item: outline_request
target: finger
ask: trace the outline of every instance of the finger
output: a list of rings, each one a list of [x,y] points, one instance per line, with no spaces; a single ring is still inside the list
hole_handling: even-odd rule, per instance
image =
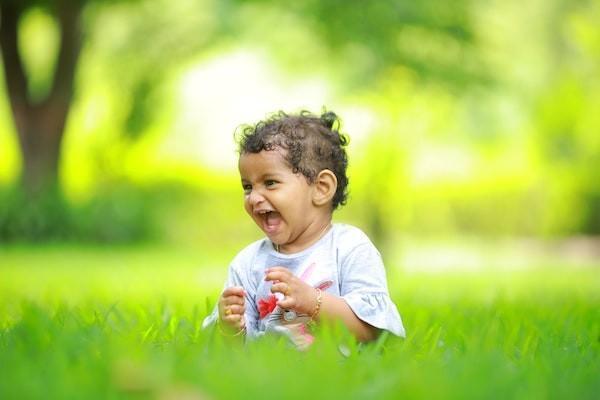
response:
[[[235,305],[229,305],[224,308],[223,315],[243,314],[245,313],[245,306]]]
[[[291,294],[291,290],[290,285],[284,282],[280,282],[272,285],[271,290],[272,294],[278,292],[284,295],[285,296],[287,296]]]
[[[240,320],[237,324],[236,327],[238,330],[244,328],[245,326],[245,316],[243,315],[242,314]]]
[[[276,271],[282,271],[289,272],[289,270],[287,267],[281,266],[274,266],[266,268],[265,272]]]
[[[235,326],[240,323],[239,322],[243,320],[243,314],[233,314],[229,315],[223,315],[221,319],[223,322],[231,326]]]
[[[243,287],[239,286],[233,286],[225,289],[222,294],[222,297],[234,296],[243,297],[245,296],[245,291]]]
[[[285,267],[279,266],[273,266],[275,267],[270,267],[265,269],[265,274],[267,274],[273,272],[280,272],[288,275],[292,275],[289,269]]]
[[[224,306],[235,305],[239,305],[243,306],[245,301],[244,297],[234,296],[228,296],[223,299],[223,304]]]
[[[272,270],[265,274],[265,281],[281,281],[285,282],[289,280],[291,275],[289,271],[285,270],[281,271],[282,270],[278,270],[274,271]]]
[[[277,305],[284,309],[287,309],[294,310],[297,305],[296,299],[293,297],[285,297],[284,299],[277,302]]]

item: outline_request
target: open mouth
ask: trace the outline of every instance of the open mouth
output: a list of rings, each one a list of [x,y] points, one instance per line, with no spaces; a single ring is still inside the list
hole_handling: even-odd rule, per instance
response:
[[[260,216],[261,222],[261,227],[267,234],[271,234],[275,233],[281,222],[281,216],[278,212],[270,210],[261,210],[256,213]]]

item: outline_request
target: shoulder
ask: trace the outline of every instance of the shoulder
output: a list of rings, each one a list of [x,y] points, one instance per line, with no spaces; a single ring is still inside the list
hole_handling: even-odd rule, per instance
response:
[[[334,245],[336,249],[337,257],[338,261],[342,266],[350,264],[360,263],[367,264],[381,264],[381,254],[366,234],[360,229],[354,226],[346,224],[334,224]]]
[[[333,229],[333,244],[336,250],[337,258],[338,262],[342,264],[353,263],[355,260],[365,258],[370,260],[381,258],[381,255],[369,237],[360,229],[354,226],[346,224],[334,224]]]
[[[356,227],[348,225],[343,225],[339,227],[340,231],[336,245],[337,249],[339,274],[341,293],[345,293],[360,288],[371,288],[377,291],[386,290],[386,282],[385,267],[380,253],[373,243],[363,231]]]
[[[333,233],[334,239],[339,247],[348,248],[346,249],[350,251],[355,248],[363,245],[375,247],[367,235],[360,229],[354,226],[347,224],[339,223],[333,224]]]

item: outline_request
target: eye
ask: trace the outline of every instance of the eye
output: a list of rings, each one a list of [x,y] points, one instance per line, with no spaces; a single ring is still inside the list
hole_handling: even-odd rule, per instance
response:
[[[249,195],[250,194],[252,190],[252,186],[249,184],[244,184],[244,183],[242,184],[243,190],[245,195]]]
[[[277,182],[277,181],[270,179],[266,180],[265,181],[265,186],[268,188],[273,187]]]

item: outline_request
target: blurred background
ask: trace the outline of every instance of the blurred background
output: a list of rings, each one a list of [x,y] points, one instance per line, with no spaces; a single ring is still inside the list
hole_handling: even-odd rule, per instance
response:
[[[196,255],[211,254],[219,263],[228,261],[241,247],[263,236],[243,211],[233,132],[242,124],[255,123],[276,111],[333,110],[343,119],[342,131],[350,136],[350,196],[348,205],[335,214],[335,220],[355,224],[366,231],[388,259],[405,268],[473,268],[482,265],[520,266],[559,258],[579,265],[600,259],[600,101],[600,0],[409,1],[309,0],[299,2],[214,0],[55,0],[1,0],[0,5],[0,46],[2,51],[0,89],[0,247],[66,243],[78,245],[127,245],[143,243],[191,250]]]

